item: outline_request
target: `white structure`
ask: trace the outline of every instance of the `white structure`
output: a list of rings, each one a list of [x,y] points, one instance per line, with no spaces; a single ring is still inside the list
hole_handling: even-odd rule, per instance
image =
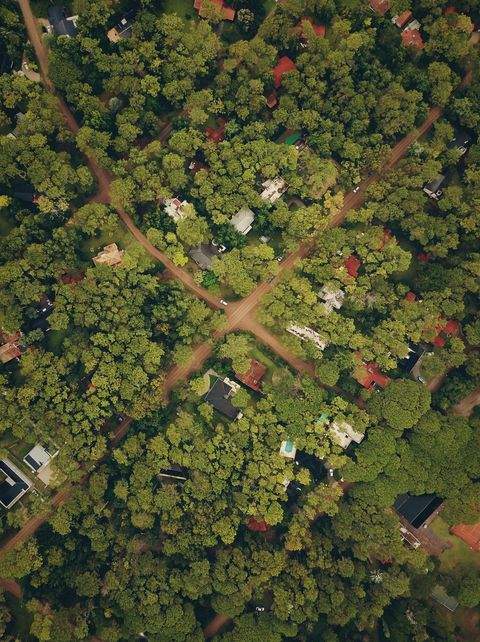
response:
[[[325,308],[328,313],[332,312],[333,309],[340,309],[343,304],[345,296],[345,292],[340,289],[336,290],[328,288],[328,286],[324,286],[319,293],[320,297],[323,299]]]
[[[285,440],[281,442],[279,454],[284,457],[288,459],[294,459],[296,454],[296,447],[294,443],[290,440]]]
[[[317,332],[310,328],[306,326],[291,325],[286,331],[296,336],[302,340],[308,340],[313,342],[319,350],[324,350],[327,345],[327,343]]]
[[[274,179],[269,179],[263,182],[261,187],[265,187],[260,196],[263,200],[272,203],[276,202],[285,192],[287,190],[287,186],[285,181],[282,177],[278,177]]]
[[[249,207],[244,206],[234,215],[230,221],[230,223],[240,234],[245,235],[249,233],[252,228],[252,224],[254,220],[255,216],[253,211]]]
[[[181,201],[177,198],[167,199],[166,198],[164,210],[174,221],[176,223],[184,218],[187,214],[185,208],[191,204],[186,201],[187,200]]]
[[[410,22],[404,27],[403,31],[415,30],[419,30],[421,26],[420,22],[417,20],[415,19]]]
[[[358,445],[363,440],[364,434],[355,431],[352,426],[345,421],[333,421],[329,428],[331,438],[341,447],[345,449],[349,446],[352,441],[356,442]]]
[[[47,486],[52,478],[52,472],[50,468],[51,461],[58,455],[59,451],[58,449],[50,449],[50,451],[40,444],[36,444],[25,456],[23,459],[24,462]]]
[[[124,255],[124,250],[119,250],[116,242],[108,245],[94,257],[92,259],[95,265],[106,265],[113,266],[118,265],[122,262]]]

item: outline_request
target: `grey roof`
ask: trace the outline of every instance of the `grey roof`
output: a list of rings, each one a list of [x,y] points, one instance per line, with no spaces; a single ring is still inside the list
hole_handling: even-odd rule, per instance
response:
[[[456,130],[455,136],[450,143],[449,147],[452,148],[465,149],[472,143],[472,138],[470,134],[464,130]]]
[[[415,528],[420,528],[435,510],[442,504],[442,500],[433,494],[417,495],[411,495],[407,493],[398,497],[394,504],[396,511],[402,516]]]
[[[0,471],[5,477],[4,481],[0,481],[0,503],[6,508],[10,508],[31,486],[31,482],[14,464],[7,459],[2,459],[0,462]]]
[[[67,11],[65,7],[60,5],[56,5],[48,8],[48,18],[53,28],[55,34],[58,35],[75,36],[77,30],[74,22],[70,19]]]
[[[446,176],[442,174],[438,174],[436,178],[429,182],[425,184],[424,189],[430,191],[428,192],[436,193],[440,188],[446,180]]]
[[[208,402],[217,410],[229,418],[234,419],[238,416],[239,410],[232,405],[231,400],[232,388],[220,378],[217,378],[205,396],[204,399]]]
[[[201,269],[210,269],[213,260],[219,253],[217,248],[212,245],[203,244],[193,248],[189,251],[189,255]]]

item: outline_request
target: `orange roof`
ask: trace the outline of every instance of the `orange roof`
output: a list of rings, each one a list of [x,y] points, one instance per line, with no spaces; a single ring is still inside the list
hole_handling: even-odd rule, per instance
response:
[[[223,19],[233,21],[235,17],[235,10],[225,5],[224,0],[211,0],[209,1],[221,8],[223,15]],[[198,12],[201,17],[205,14],[203,7],[203,0],[194,0],[194,7]]]
[[[268,524],[263,520],[258,520],[252,517],[248,520],[247,524],[247,528],[252,531],[259,532],[264,532],[268,531]]]
[[[451,533],[455,535],[467,543],[473,550],[480,551],[480,523],[476,523],[478,524],[468,525],[462,524],[454,526],[450,529]]]
[[[416,29],[410,30],[404,30],[401,35],[404,46],[408,47],[412,47],[418,49],[424,49],[424,43],[420,31]]]
[[[410,291],[405,295],[405,300],[409,302],[412,302],[416,300],[416,296],[414,292]]]
[[[410,10],[406,10],[401,13],[395,17],[395,25],[400,28],[404,26],[410,21],[413,16],[412,12]]]
[[[295,63],[287,56],[282,56],[284,57],[280,58],[276,66],[273,70],[274,80],[274,84],[277,89],[281,86],[283,74],[287,73],[296,69]]]
[[[266,103],[268,107],[272,109],[272,108],[276,106],[278,102],[278,99],[275,91],[272,91],[266,98]]]
[[[385,388],[390,382],[390,378],[380,372],[379,365],[374,362],[370,362],[368,363],[361,363],[357,365],[354,371],[353,376],[362,386],[369,390],[376,384],[383,388]]]
[[[432,341],[433,345],[437,347],[443,347],[446,342],[446,336],[457,336],[460,331],[460,325],[458,321],[454,320],[449,320],[445,323],[441,323],[436,326],[437,335]]]
[[[1,346],[0,347],[0,360],[2,363],[6,363],[12,360],[21,356],[21,350],[16,344],[12,342],[8,342]]]
[[[347,270],[348,274],[354,278],[358,277],[358,270],[362,264],[360,260],[354,255],[350,255],[344,262],[344,265]]]
[[[326,26],[322,24],[316,24],[312,18],[307,17],[303,17],[300,21],[296,28],[297,34],[298,32],[303,39],[304,35],[304,25],[303,27],[304,22],[308,22],[313,28],[314,32],[316,36],[321,38],[325,37],[326,33]]]
[[[258,391],[262,388],[260,383],[265,374],[267,370],[266,366],[254,359],[251,360],[250,368],[245,374],[241,374],[236,373],[237,379],[252,389]]]
[[[390,7],[390,3],[389,0],[370,0],[369,4],[371,9],[376,12],[383,16],[388,11]]]

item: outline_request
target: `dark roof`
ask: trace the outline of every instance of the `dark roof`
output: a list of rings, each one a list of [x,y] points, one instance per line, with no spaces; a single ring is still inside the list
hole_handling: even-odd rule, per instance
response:
[[[219,253],[218,248],[212,245],[203,244],[199,246],[194,248],[189,251],[189,255],[201,269],[210,269],[213,260]]]
[[[72,20],[69,20],[68,13],[65,7],[60,5],[56,5],[48,8],[48,18],[53,28],[55,34],[58,35],[75,36],[77,30],[75,25]]]
[[[446,176],[442,174],[438,174],[436,178],[430,181],[425,184],[424,189],[429,191],[433,193],[436,193],[441,187],[445,181],[446,180]]]
[[[4,480],[0,482],[0,502],[5,508],[9,508],[24,492],[30,488],[30,483],[28,483],[27,478],[19,475],[6,460],[0,460],[0,470],[14,482],[12,486],[8,481]]]
[[[449,144],[449,148],[457,148],[462,151],[467,149],[472,142],[472,138],[470,134],[464,130],[457,130],[454,137]]]
[[[420,528],[435,510],[442,504],[442,500],[433,494],[428,494],[416,496],[408,494],[405,494],[398,497],[394,504],[395,510],[402,516],[415,528]]]
[[[205,396],[204,399],[212,405],[217,410],[226,416],[231,419],[235,419],[239,413],[239,410],[232,405],[230,398],[233,389],[221,379],[217,378]]]
[[[422,345],[418,345],[410,344],[410,351],[406,357],[398,361],[397,366],[399,370],[405,373],[409,374],[426,351],[426,347]]]
[[[42,464],[38,462],[29,454],[27,454],[24,458],[25,461],[36,471],[40,469],[42,465]]]

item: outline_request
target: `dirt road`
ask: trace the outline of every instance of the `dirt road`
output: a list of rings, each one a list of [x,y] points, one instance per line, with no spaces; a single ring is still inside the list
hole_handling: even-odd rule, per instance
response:
[[[208,639],[213,637],[226,625],[231,622],[231,617],[221,614],[217,614],[210,622],[207,626],[203,631],[205,639]]]
[[[470,417],[473,411],[476,406],[480,405],[480,388],[478,388],[451,408],[452,413],[458,416],[465,417]]]

